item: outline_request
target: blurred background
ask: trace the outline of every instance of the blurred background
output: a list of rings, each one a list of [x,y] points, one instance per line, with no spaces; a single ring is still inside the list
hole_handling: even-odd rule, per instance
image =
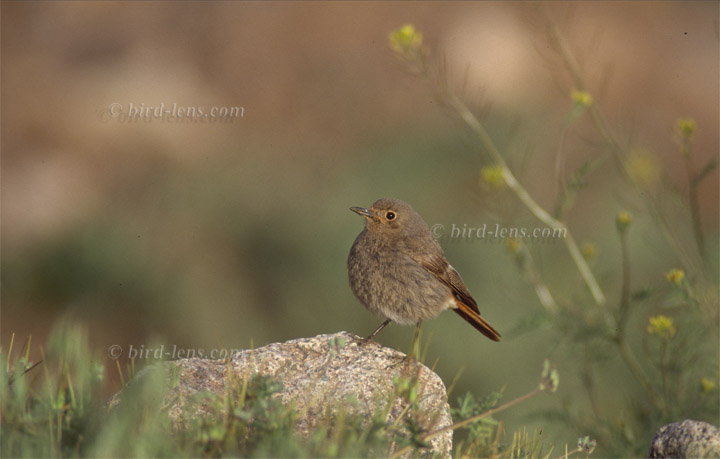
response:
[[[645,181],[661,183],[667,194],[667,215],[679,240],[694,234],[688,212],[681,204],[689,187],[674,128],[677,118],[693,118],[698,126],[692,149],[697,169],[718,155],[718,2],[511,3],[249,2],[2,2],[2,316],[0,344],[6,349],[12,332],[41,344],[59,318],[72,317],[89,325],[91,342],[108,366],[107,381],[117,381],[114,362],[105,355],[109,345],[141,347],[159,341],[182,348],[237,349],[345,330],[365,336],[381,322],[362,307],[348,287],[345,259],[364,222],[347,208],[369,205],[382,196],[408,200],[430,225],[542,227],[509,191],[487,185],[479,171],[491,163],[471,132],[436,98],[430,84],[409,74],[388,48],[388,33],[404,24],[415,24],[434,59],[443,59],[449,85],[474,107],[523,185],[549,211],[558,197],[558,177],[567,177],[583,163],[610,153],[593,123],[582,119],[567,131],[572,83],[549,43],[542,17],[546,16],[563,28],[595,100],[620,139],[636,157]],[[572,444],[584,432],[554,427],[530,415],[548,407],[582,411],[587,403],[579,371],[561,348],[565,338],[546,325],[521,334],[522,324],[542,310],[534,290],[499,239],[441,239],[447,257],[461,273],[487,319],[505,336],[500,344],[490,342],[454,314],[446,313],[424,325],[428,362],[449,385],[462,368],[450,402],[469,389],[479,395],[504,387],[508,398],[534,389],[545,356],[557,361],[563,379],[558,397],[537,397],[504,417],[508,429],[537,422],[551,439]],[[635,286],[668,290],[664,273],[681,264],[635,190],[623,178],[610,158],[589,175],[564,218],[578,243],[594,248],[592,266],[611,306],[620,295],[620,252],[614,217],[624,209],[635,217],[629,236]],[[529,247],[544,279],[558,302],[590,302],[561,240],[544,240]],[[707,273],[717,278],[718,176],[715,169],[697,189]],[[194,117],[132,117],[131,107],[161,107],[241,107],[242,116]],[[392,325],[377,338],[382,344],[407,352],[414,329]],[[609,418],[641,388],[628,384],[625,392],[603,402]],[[622,362],[614,362],[600,371],[608,385],[631,377]],[[656,304],[633,317],[640,331]]]

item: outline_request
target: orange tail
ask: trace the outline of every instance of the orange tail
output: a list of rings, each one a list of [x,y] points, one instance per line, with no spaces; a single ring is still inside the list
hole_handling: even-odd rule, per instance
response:
[[[457,308],[452,309],[484,335],[494,341],[500,341],[500,334],[485,320],[475,311],[460,301],[456,301]]]

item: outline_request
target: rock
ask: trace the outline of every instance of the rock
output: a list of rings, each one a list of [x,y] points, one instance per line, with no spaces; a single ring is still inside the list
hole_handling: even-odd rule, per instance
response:
[[[648,454],[649,458],[663,458],[667,457],[684,458],[720,458],[720,432],[717,427],[707,423],[693,420],[686,420],[662,426],[657,432],[653,440]]]
[[[166,370],[167,393],[164,404],[172,421],[181,420],[186,402],[195,394],[206,390],[222,396],[226,393],[227,369],[231,370],[236,382],[257,375],[271,376],[282,383],[282,390],[274,395],[285,404],[292,403],[301,415],[296,430],[299,435],[308,436],[320,422],[332,420],[339,407],[347,414],[358,415],[371,419],[375,410],[384,408],[391,399],[393,405],[388,411],[387,420],[389,424],[409,413],[407,398],[394,395],[398,378],[417,380],[418,394],[418,410],[414,416],[419,419],[422,428],[429,432],[452,424],[445,386],[438,375],[416,361],[408,361],[404,354],[373,342],[363,343],[361,338],[346,331],[335,334],[304,338],[268,345],[257,349],[240,351],[231,357],[228,366],[226,360],[211,360],[195,358],[164,362],[158,366]],[[450,458],[452,445],[452,430],[429,439],[432,448],[428,453]],[[195,405],[195,415],[215,415],[207,407]],[[115,395],[108,404],[111,408],[122,402],[122,392]],[[402,420],[397,423],[399,435],[409,436]],[[394,443],[390,450],[380,455],[390,455],[396,448]],[[147,371],[138,374],[136,379],[143,378]]]

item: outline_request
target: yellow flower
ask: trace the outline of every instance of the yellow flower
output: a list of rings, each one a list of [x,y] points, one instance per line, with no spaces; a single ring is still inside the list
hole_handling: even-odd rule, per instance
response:
[[[620,233],[624,233],[632,222],[632,218],[631,214],[625,211],[618,212],[616,219],[616,224],[617,228]]]
[[[685,119],[677,119],[675,126],[675,130],[678,137],[681,148],[681,154],[687,157],[690,153],[690,148],[691,142],[697,130],[697,126],[695,120],[691,118]]]
[[[594,102],[593,97],[589,92],[585,91],[577,90],[573,90],[571,93],[571,98],[575,104],[585,107],[590,107]]]
[[[495,188],[502,188],[506,185],[503,168],[499,166],[489,166],[481,169],[481,176],[482,180],[491,186]]]
[[[520,240],[516,238],[509,238],[506,240],[506,244],[507,250],[511,253],[517,253],[520,249]]]
[[[594,259],[597,256],[598,250],[597,246],[593,243],[589,242],[584,242],[581,247],[581,250],[584,257],[588,260]]]
[[[657,315],[659,316],[649,317],[648,333],[656,335],[664,339],[668,339],[673,337],[675,335],[676,331],[672,318],[662,315]]]
[[[394,31],[389,34],[389,45],[391,49],[405,57],[411,56],[418,51],[419,51],[422,45],[422,34],[416,30],[413,25],[407,24]]]
[[[678,119],[675,126],[677,133],[683,138],[689,138],[693,137],[697,130],[696,120],[689,118],[685,119]]]
[[[664,275],[668,281],[672,282],[676,285],[680,286],[685,278],[685,274],[683,270],[679,269],[672,269]]]
[[[660,179],[660,169],[656,158],[648,152],[643,150],[639,150],[631,153],[627,163],[627,167],[630,177],[641,185],[653,185]]]
[[[700,383],[701,381],[701,390],[703,393],[707,393],[711,392],[715,390],[717,386],[715,382],[715,381],[705,377],[702,377]]]

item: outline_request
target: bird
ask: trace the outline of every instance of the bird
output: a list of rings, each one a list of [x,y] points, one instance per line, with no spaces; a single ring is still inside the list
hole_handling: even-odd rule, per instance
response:
[[[444,310],[451,309],[468,322],[485,336],[494,341],[500,341],[501,334],[481,316],[477,304],[457,271],[449,264],[439,244],[422,218],[407,202],[393,198],[383,198],[376,201],[370,208],[354,207],[349,208],[365,219],[365,226],[352,245],[347,262],[348,276],[351,289],[359,301],[369,310],[386,320],[364,340],[371,341],[386,326],[392,321],[402,325],[416,325],[413,346],[418,336],[422,322],[435,317]]]

